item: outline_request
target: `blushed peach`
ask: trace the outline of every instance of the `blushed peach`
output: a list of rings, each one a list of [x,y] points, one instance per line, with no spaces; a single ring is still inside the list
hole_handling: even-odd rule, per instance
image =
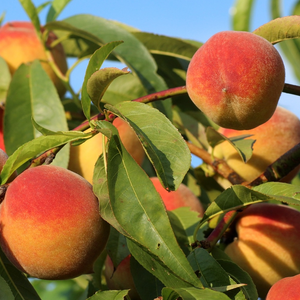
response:
[[[189,96],[196,106],[213,121],[221,127],[230,128],[239,130],[250,129],[260,125],[267,121],[271,117],[275,110],[284,85],[285,77],[285,69],[281,56],[272,44],[265,39],[259,36],[249,32],[231,31],[223,31],[214,35],[202,46],[197,51],[192,58],[188,67],[186,81],[186,86]]]

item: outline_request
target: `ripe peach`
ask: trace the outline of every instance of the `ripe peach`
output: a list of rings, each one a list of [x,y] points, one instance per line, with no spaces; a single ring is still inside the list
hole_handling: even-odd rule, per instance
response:
[[[227,137],[231,137],[246,134],[253,134],[250,138],[256,140],[253,147],[253,153],[251,159],[245,164],[233,146],[226,141],[215,147],[214,155],[225,160],[229,166],[233,169],[247,181],[252,181],[262,173],[268,166],[293,147],[300,142],[300,121],[296,115],[289,111],[281,107],[277,107],[273,116],[265,123],[253,129],[249,130],[239,131],[230,129],[220,128],[218,131]],[[297,167],[282,180],[288,182],[295,176],[299,169],[299,166]]]
[[[152,177],[150,178],[155,188],[160,195],[164,203],[166,210],[171,211],[177,208],[182,207],[190,207],[194,211],[198,212],[200,217],[202,217],[204,212],[203,206],[199,200],[193,192],[185,185],[181,183],[176,191],[172,191],[168,192],[161,184],[157,177]]]
[[[284,299],[293,300],[298,300],[300,297],[300,274],[290,277],[286,277],[278,281],[272,286],[267,295],[266,300],[280,300]]]
[[[68,169],[82,176],[92,184],[94,166],[98,158],[102,152],[102,134],[97,134],[96,136],[90,139],[82,144],[78,146],[71,146],[70,153],[70,159]],[[145,154],[144,150],[138,138],[132,128],[124,120],[117,118],[113,121],[113,125],[115,125],[119,132],[122,142],[127,150],[140,166],[142,164]]]
[[[130,269],[130,263],[131,255],[129,255],[123,259],[114,271],[114,266],[112,261],[110,257],[108,255],[105,262],[105,264],[104,275],[106,280],[107,286],[109,290],[117,290],[130,289],[129,295],[131,300],[136,300],[140,299],[140,298],[136,290],[136,289]]]
[[[4,58],[8,65],[12,74],[13,74],[22,63],[30,62],[36,59],[40,60],[43,67],[55,85],[60,96],[63,96],[66,90],[64,85],[60,79],[56,75],[48,63],[44,47],[37,36],[33,24],[29,22],[15,21],[4,24],[0,29],[0,56]],[[68,68],[65,54],[62,45],[60,43],[51,49],[52,56],[54,61],[62,73],[65,74]],[[46,47],[50,47],[52,42],[57,39],[56,35],[52,32],[50,32],[46,43]],[[43,26],[40,31],[44,31]]]
[[[186,82],[186,86],[189,96],[196,106],[213,121],[220,126],[239,130],[250,129],[262,124],[268,120],[274,112],[283,89],[285,78],[285,69],[281,56],[272,44],[265,39],[259,36],[249,32],[229,31],[223,31],[214,35],[202,46],[197,51],[192,58],[187,71]]]
[[[99,211],[99,202],[93,192],[92,187],[84,178],[64,168],[50,165],[43,165],[25,170],[8,186],[4,200],[0,206],[0,243],[4,252],[12,263],[20,270],[34,277],[45,279],[66,279],[93,272],[93,263],[105,247],[109,232],[109,226],[101,217]]]
[[[250,275],[255,283],[260,297],[264,298],[271,286],[281,279],[288,276],[293,276],[300,273],[300,258],[299,254],[300,248],[300,212],[293,208],[283,205],[264,203],[252,205],[244,211],[238,219],[235,226],[237,233],[237,238],[225,248],[225,252],[230,258]]]

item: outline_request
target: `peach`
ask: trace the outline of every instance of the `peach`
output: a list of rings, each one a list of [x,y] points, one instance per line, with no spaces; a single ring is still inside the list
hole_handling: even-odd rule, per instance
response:
[[[300,296],[300,274],[293,276],[284,278],[278,281],[272,286],[267,295],[266,300],[281,300],[285,299],[292,300],[299,300]]]
[[[73,171],[82,176],[92,184],[93,182],[93,176],[94,166],[98,158],[102,152],[102,134],[98,134],[82,144],[78,146],[71,146],[70,153],[69,170]],[[136,161],[140,165],[141,165],[145,156],[144,150],[138,138],[132,128],[123,120],[117,117],[113,122],[117,129],[118,129],[121,140],[127,150]]]
[[[99,211],[99,202],[93,192],[92,187],[86,180],[75,173],[61,167],[49,165],[44,165],[27,169],[16,178],[8,187],[4,199],[0,207],[0,244],[8,259],[20,270],[34,277],[45,279],[66,279],[93,272],[93,264],[106,245],[110,227],[101,217]]]
[[[239,155],[232,145],[226,141],[216,146],[214,153],[216,157],[224,159],[228,165],[247,181],[252,181],[262,173],[268,166],[293,147],[300,142],[300,121],[296,115],[286,109],[278,106],[273,116],[265,123],[253,129],[240,131],[230,129],[220,128],[218,131],[227,137],[231,137],[246,134],[250,134],[254,135],[248,138],[256,140],[253,147],[253,152],[252,156],[248,162],[244,163]],[[299,169],[299,166],[297,167],[281,181],[288,182],[295,176]]]
[[[202,217],[204,212],[203,206],[199,200],[193,192],[185,185],[181,183],[176,191],[167,191],[161,184],[157,177],[152,177],[150,178],[155,188],[160,195],[164,203],[166,210],[171,211],[177,208],[182,207],[190,207],[194,211],[198,212],[200,217]]]
[[[136,290],[136,289],[130,269],[130,263],[131,255],[129,255],[123,259],[117,267],[115,270],[114,267],[112,260],[108,255],[105,262],[105,264],[104,275],[106,280],[107,286],[109,290],[117,290],[130,289],[129,293],[130,299],[135,300],[141,299],[140,298]]]
[[[196,106],[213,121],[220,126],[238,130],[251,129],[260,125],[267,121],[273,114],[284,86],[285,76],[285,69],[281,56],[272,44],[265,39],[259,36],[249,32],[231,31],[223,31],[214,35],[202,46],[197,51],[192,58],[188,67],[186,79],[186,87],[189,96]]]
[[[15,21],[4,24],[0,29],[0,56],[4,58],[7,63],[12,74],[13,74],[22,63],[30,62],[36,59],[39,59],[45,71],[46,71],[56,87],[59,95],[63,96],[66,90],[63,83],[56,75],[47,61],[47,57],[45,51],[44,46],[39,39],[32,23],[23,21]],[[50,49],[54,61],[62,73],[65,74],[68,68],[64,50],[61,44],[59,44]],[[47,48],[51,47],[51,43],[57,39],[56,35],[52,32],[50,32],[46,44]],[[40,31],[44,31],[43,26]]]
[[[255,283],[260,297],[264,298],[271,286],[284,277],[293,276],[300,272],[300,258],[299,254],[300,248],[300,212],[297,210],[288,206],[267,203],[253,204],[245,210],[238,218],[235,226],[237,233],[237,238],[225,248],[225,252],[230,258],[250,275]]]

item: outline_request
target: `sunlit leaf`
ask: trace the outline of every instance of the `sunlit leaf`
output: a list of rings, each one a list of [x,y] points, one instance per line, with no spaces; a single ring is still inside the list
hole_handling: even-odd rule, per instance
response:
[[[53,0],[48,12],[46,20],[46,22],[48,22],[56,20],[59,15],[63,10],[66,6],[71,0]]]
[[[191,159],[190,152],[185,142],[179,132],[165,116],[157,110],[145,104],[137,102],[122,102],[113,107],[108,106],[111,111],[116,113],[120,117],[124,119],[134,129],[141,141],[149,158],[152,163],[163,186],[170,190],[174,190],[178,188],[189,168],[191,163]]]
[[[253,7],[253,0],[236,0],[232,8],[231,8],[233,15],[232,20],[232,24],[233,30],[240,31],[250,31],[250,23],[251,15]]]
[[[117,42],[112,42],[104,45],[94,53],[89,62],[85,75],[81,93],[82,97],[82,99],[81,99],[83,111],[85,115],[88,120],[90,119],[90,112],[91,100],[88,94],[87,89],[87,83],[90,78],[94,72],[98,71],[103,63],[111,52],[119,45],[123,42],[119,41],[115,41]]]
[[[31,121],[32,117],[40,125],[50,130],[57,131],[67,131],[68,127],[64,110],[56,89],[49,77],[42,67],[39,61],[35,60],[32,64],[21,65],[14,74],[7,95],[4,118],[4,134],[5,148],[8,155],[10,155],[19,147],[25,143],[42,135],[33,126]],[[64,167],[68,166],[69,151],[67,146],[64,150],[59,153],[56,158],[55,164]]]
[[[7,93],[11,79],[11,75],[9,69],[9,68],[5,60],[1,57],[0,58],[0,67],[1,71],[0,76],[0,102],[1,102],[5,103],[6,101]]]

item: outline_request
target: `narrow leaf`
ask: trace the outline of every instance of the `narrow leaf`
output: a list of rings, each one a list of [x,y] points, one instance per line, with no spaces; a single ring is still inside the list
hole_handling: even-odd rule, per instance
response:
[[[146,151],[147,155],[152,163],[160,180],[165,188],[172,190],[176,190],[190,167],[191,159],[191,154],[183,138],[171,122],[161,113],[157,110],[145,104],[137,102],[126,102],[118,103],[115,107],[107,106],[111,111],[116,113],[120,117],[124,119],[135,131],[140,139]]]
[[[0,272],[1,278],[3,278],[8,285],[10,290],[14,297],[11,299],[22,300],[40,300],[40,298],[24,274],[14,267],[6,257],[0,248]],[[10,300],[10,292],[0,299]],[[1,285],[1,290],[0,295],[2,295],[1,292],[4,292]]]
[[[0,102],[1,102],[5,103],[6,101],[7,93],[11,79],[11,75],[9,69],[9,68],[5,60],[1,57],[0,58],[0,67],[1,71],[0,76]]]
[[[170,224],[164,205],[158,193],[149,178],[126,150],[122,144],[116,128],[108,122],[97,122],[96,124],[100,129],[105,127],[112,132],[106,136],[109,138],[108,144],[107,163],[107,183],[105,179],[104,167],[96,165],[94,179],[94,191],[100,201],[100,212],[104,219],[137,245],[137,248],[142,249],[148,257],[152,257],[163,268],[174,275],[169,275],[170,281],[174,276],[179,279],[177,283],[181,282],[181,286],[201,285],[190,266],[184,254],[178,245]],[[141,260],[139,255],[134,256],[142,266],[152,273],[154,271],[146,267]],[[160,277],[159,279],[164,283],[165,283]]]
[[[41,39],[40,23],[37,10],[36,9],[36,8],[31,0],[19,0],[24,9],[34,26],[37,34]]]
[[[162,295],[164,300],[175,300],[179,297],[180,297],[184,300],[230,300],[230,298],[225,294],[218,292],[212,290],[207,288],[203,289],[193,288],[195,287],[187,288],[174,288],[172,289],[168,287],[161,290],[163,291]]]
[[[116,290],[109,290],[107,291],[100,291],[96,292],[93,296],[90,297],[86,300],[124,300],[125,298],[128,294],[129,290],[124,290],[120,291]]]
[[[65,145],[65,144],[85,137],[88,135],[82,132],[78,132],[70,134],[68,132],[64,133],[65,132],[61,132],[54,135],[42,136],[28,142],[19,147],[12,155],[10,155],[3,168],[1,174],[1,184],[4,184],[13,173],[17,169],[30,160],[40,154],[50,149],[60,146]]]
[[[109,67],[111,68],[104,68],[97,71],[91,75],[87,82],[87,92],[90,98],[96,107],[101,111],[100,102],[102,99],[104,94],[109,86],[112,82],[113,80],[122,75],[125,75],[130,73],[126,68],[122,70],[121,70],[117,68]]]
[[[83,83],[81,95],[82,95],[82,99],[81,99],[83,111],[87,119],[90,120],[90,112],[91,100],[88,94],[87,89],[87,82],[94,72],[98,71],[103,63],[107,58],[110,53],[119,45],[123,42],[120,41],[115,41],[117,42],[111,42],[102,46],[101,48],[96,51],[90,59],[88,66],[86,70],[84,81]]]
[[[240,156],[241,158],[245,163],[251,158],[253,150],[253,146],[256,140],[250,139],[247,138],[253,136],[250,134],[246,134],[228,138],[211,127],[207,127],[206,134],[208,142],[211,146],[212,147],[214,147],[221,142],[225,141],[225,140],[229,142],[236,150]]]
[[[253,7],[253,0],[236,0],[234,5],[232,8],[233,12],[232,23],[233,30],[240,31],[250,31],[250,24],[251,14]]]
[[[46,22],[48,22],[56,20],[59,15],[63,10],[65,7],[71,0],[53,0],[48,12],[46,20]]]

